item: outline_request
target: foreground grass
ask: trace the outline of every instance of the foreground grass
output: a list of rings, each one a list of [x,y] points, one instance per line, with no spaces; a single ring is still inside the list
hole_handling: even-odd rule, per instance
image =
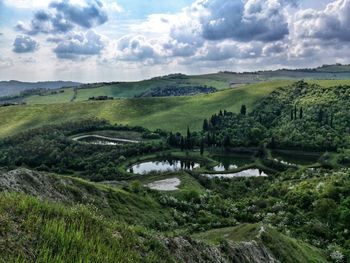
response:
[[[44,202],[32,197],[15,194],[0,194],[0,262],[117,262],[164,262],[163,260],[171,262],[169,255],[165,254],[158,242],[149,236],[139,228],[137,233],[133,228],[113,223],[99,215],[90,207],[77,205],[70,207],[54,203]],[[141,234],[144,238],[140,239]]]

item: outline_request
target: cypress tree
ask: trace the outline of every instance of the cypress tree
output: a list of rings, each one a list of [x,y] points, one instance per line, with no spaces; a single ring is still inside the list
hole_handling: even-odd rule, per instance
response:
[[[240,114],[244,116],[246,115],[247,111],[246,105],[242,105],[241,107]]]
[[[181,138],[180,143],[181,147],[181,151],[185,151],[184,150],[185,145],[184,138],[182,135]]]
[[[303,109],[301,106],[299,114],[300,119],[304,118],[303,117]]]
[[[272,149],[275,149],[276,148],[276,144],[275,137],[272,137],[270,143],[269,147]]]
[[[223,146],[226,148],[231,146],[231,141],[229,136],[227,135],[225,135],[223,143]]]
[[[207,119],[204,119],[203,124],[203,129],[204,131],[208,131],[209,127],[209,124]]]
[[[188,139],[191,138],[191,133],[188,125],[187,130],[187,137]]]
[[[321,125],[322,124],[324,115],[324,113],[322,109],[321,108],[318,114],[318,121]]]
[[[297,117],[297,108],[295,105],[294,110],[294,118],[296,121]]]
[[[330,126],[332,129],[333,127],[333,120],[334,116],[332,111],[331,113]]]
[[[175,146],[176,145],[176,141],[175,137],[172,132],[170,132],[168,140],[168,144],[171,146]]]
[[[294,113],[292,109],[291,111],[291,118],[292,122],[294,118]]]
[[[207,133],[207,144],[210,148],[211,144],[211,140],[210,133]]]
[[[204,151],[204,141],[202,137],[200,145],[200,151],[201,157],[203,155]]]

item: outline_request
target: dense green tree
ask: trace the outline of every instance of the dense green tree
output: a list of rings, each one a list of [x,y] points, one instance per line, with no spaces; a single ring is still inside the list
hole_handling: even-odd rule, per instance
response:
[[[247,110],[246,105],[242,105],[240,110],[240,114],[245,116],[247,114]]]
[[[203,155],[204,151],[204,141],[202,137],[200,145],[200,154]]]
[[[203,124],[203,129],[204,131],[208,131],[209,129],[209,124],[207,119],[204,119]]]
[[[231,146],[231,142],[230,137],[229,135],[225,135],[223,142],[223,145],[226,149],[227,148]]]

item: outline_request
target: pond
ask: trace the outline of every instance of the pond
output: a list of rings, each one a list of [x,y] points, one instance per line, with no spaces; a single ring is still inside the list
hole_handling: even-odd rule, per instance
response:
[[[136,174],[147,174],[154,171],[157,172],[177,171],[182,170],[192,170],[200,167],[200,164],[189,160],[164,160],[160,161],[150,161],[136,164],[132,166],[128,169],[128,172]]]
[[[216,156],[212,157],[212,159],[220,163],[212,169],[215,171],[218,172],[230,171],[228,170],[236,169],[245,165],[251,164],[253,162],[250,156],[248,155],[232,155],[228,156]]]
[[[287,153],[278,151],[274,151],[273,150],[272,155],[275,160],[279,161],[284,164],[289,165],[311,165],[317,162],[320,156],[321,155],[319,155],[315,153],[311,154],[294,152],[289,152]]]
[[[245,169],[247,170],[240,171],[240,172],[224,174],[216,173],[218,174],[202,174],[202,176],[205,176],[211,178],[230,178],[249,177],[267,177],[268,175],[261,170],[259,169]]]

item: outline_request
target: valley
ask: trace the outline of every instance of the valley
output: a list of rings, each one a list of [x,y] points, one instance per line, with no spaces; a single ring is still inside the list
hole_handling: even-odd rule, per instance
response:
[[[217,75],[191,78],[191,88],[183,85],[184,75],[175,75],[170,78],[182,89],[189,89],[189,93],[176,94],[169,90],[170,96],[135,96],[155,89],[164,78],[129,85],[130,90],[121,84],[106,84],[74,90],[69,88],[53,94],[27,97],[26,104],[0,107],[0,221],[0,254],[3,262],[244,262],[316,262],[336,262],[337,258],[350,258],[350,248],[348,243],[350,176],[350,115],[350,81],[346,79],[323,80],[319,79],[295,80],[286,78],[229,86],[224,86],[228,79],[217,79]],[[197,95],[194,82],[202,87],[215,87],[215,91]],[[88,100],[100,96],[114,97],[107,100]]]

